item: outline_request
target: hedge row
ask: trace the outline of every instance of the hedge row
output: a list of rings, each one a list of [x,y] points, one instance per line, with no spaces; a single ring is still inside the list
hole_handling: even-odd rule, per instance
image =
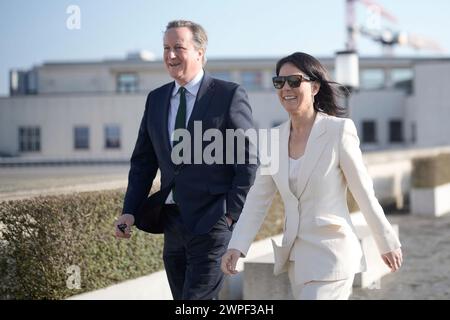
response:
[[[135,231],[130,241],[118,241],[113,234],[113,222],[120,212],[124,195],[123,191],[84,192],[72,195],[39,197],[34,199],[0,203],[0,299],[60,299],[84,292],[102,288],[121,281],[150,273],[162,269],[162,237]],[[76,285],[75,276],[70,266],[78,266],[80,270],[81,289],[73,289]]]
[[[148,234],[135,230],[130,240],[117,240],[113,234],[113,222],[121,211],[124,194],[123,190],[110,191],[86,192],[69,195],[38,197],[34,199],[4,202],[0,203],[0,299],[63,299],[73,295],[98,289],[126,280],[149,274],[163,269],[162,255],[163,237]],[[258,240],[281,232],[284,224],[281,198],[278,195],[258,236]],[[81,289],[73,289],[73,265],[80,268]]]
[[[0,203],[0,299],[63,299],[73,295],[98,289],[126,280],[149,274],[163,269],[162,255],[163,237],[149,234],[135,230],[130,240],[117,240],[113,234],[113,222],[120,212],[123,204],[124,190],[86,192],[69,195],[39,197],[27,200],[11,201]],[[281,196],[277,193],[262,227],[255,240],[259,240],[281,233],[284,225],[284,207]],[[79,266],[81,285],[80,289],[73,289],[73,271],[70,266]]]
[[[445,184],[450,183],[450,153],[443,153],[435,156],[413,159],[412,182],[412,188],[434,188],[441,185]]]

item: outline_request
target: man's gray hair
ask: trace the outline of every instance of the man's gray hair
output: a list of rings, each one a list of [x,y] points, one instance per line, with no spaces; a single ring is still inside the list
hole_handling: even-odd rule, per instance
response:
[[[194,45],[197,50],[202,49],[204,53],[203,58],[203,64],[207,63],[206,62],[206,58],[205,56],[208,40],[206,32],[202,26],[192,21],[186,20],[175,20],[171,21],[167,24],[165,32],[167,32],[169,29],[176,28],[186,27],[190,29],[193,35],[193,41]]]

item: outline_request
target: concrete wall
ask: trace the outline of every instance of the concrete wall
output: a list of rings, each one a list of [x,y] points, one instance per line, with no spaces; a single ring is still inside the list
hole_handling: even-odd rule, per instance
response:
[[[412,188],[411,193],[411,214],[432,217],[437,217],[446,214],[450,214],[450,201],[448,200],[450,196],[450,183],[449,183],[432,188]]]
[[[249,97],[249,101],[251,105],[255,122],[257,127],[262,128],[270,128],[283,122],[289,118],[287,113],[281,104],[276,94],[274,89],[272,90],[250,92],[248,93]]]
[[[145,107],[146,93],[132,94],[113,94],[87,94],[44,95],[34,96],[21,96],[9,98],[0,98],[0,152],[17,155],[19,146],[18,131],[19,126],[39,126],[41,130],[41,152],[21,153],[22,157],[52,158],[57,157],[67,159],[88,158],[113,158],[128,159],[131,155],[137,137],[138,127]],[[287,119],[287,114],[279,102],[277,96],[269,91],[249,92],[249,97],[256,123],[260,128],[269,128]],[[104,149],[104,124],[118,124],[121,128],[121,138],[122,146],[120,150],[110,150]],[[90,150],[74,150],[73,128],[77,125],[87,125],[90,129]],[[155,85],[149,81],[146,85]]]
[[[133,73],[137,74],[139,91],[150,91],[172,80],[166,72],[163,62],[154,62],[150,63],[140,62],[124,62],[120,63],[117,62],[64,64],[47,64],[36,68],[38,73],[38,90],[39,94],[72,93],[109,93],[117,91],[116,83],[118,74],[123,73]],[[211,67],[208,63],[205,68],[209,73],[222,72],[230,73],[230,80],[238,83],[242,83],[241,73],[247,71],[257,71],[262,73],[262,90],[272,89],[272,84],[271,79],[275,71],[269,68],[265,65],[241,65],[235,66],[232,64],[224,65],[213,63]]]
[[[446,153],[450,152],[450,146],[439,147],[416,149],[393,150],[387,151],[368,152],[363,155],[365,163],[369,173],[373,180],[375,193],[379,201],[385,205],[394,205],[398,208],[402,208],[411,189],[411,183],[412,161],[415,158],[436,155],[440,153]]]
[[[19,146],[18,126],[39,126],[41,130],[41,152],[21,153],[21,156],[39,158],[86,159],[98,158],[109,159],[129,159],[135,144],[140,121],[144,110],[146,95],[109,95],[95,96],[73,94],[65,97],[51,96],[0,98],[0,151],[17,155]],[[108,124],[118,124],[121,129],[121,149],[105,149],[104,126]],[[74,126],[85,125],[90,127],[90,150],[74,150]]]
[[[139,73],[138,72],[139,84],[139,91],[144,92],[150,92],[150,91],[159,87],[166,83],[167,83],[173,80],[167,75],[167,74],[163,69],[162,71],[157,73],[148,71],[143,71]]]
[[[75,67],[46,66],[38,68],[38,90],[39,94],[58,93],[66,93],[70,92],[74,93],[81,92],[115,92],[115,81],[114,77],[111,77],[110,71],[100,65],[83,65]]]
[[[375,150],[391,148],[397,148],[403,144],[389,143],[389,122],[392,120],[404,120],[406,112],[405,107],[405,99],[406,95],[403,90],[386,89],[384,90],[379,90],[361,91],[353,94],[350,99],[350,116],[354,121],[358,131],[359,136],[362,142],[362,122],[365,120],[374,120],[376,123],[376,135],[377,143],[363,145],[363,150]]]
[[[414,95],[410,102],[408,109],[412,109],[412,120],[417,123],[417,146],[446,145],[450,144],[450,127],[448,123],[450,120],[450,92],[449,88],[450,80],[450,63],[422,63],[415,65],[414,70],[415,74],[414,89]]]

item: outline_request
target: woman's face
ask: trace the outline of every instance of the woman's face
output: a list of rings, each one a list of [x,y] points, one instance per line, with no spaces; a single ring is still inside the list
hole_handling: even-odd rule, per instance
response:
[[[318,86],[316,82],[308,81],[303,79],[299,87],[295,88],[291,88],[287,81],[281,89],[277,89],[277,94],[279,98],[281,103],[286,110],[290,114],[295,114],[307,112],[312,111],[313,107],[313,100],[312,96],[318,93]],[[286,63],[280,68],[279,76],[283,76],[298,75],[305,76],[307,75],[291,63]]]

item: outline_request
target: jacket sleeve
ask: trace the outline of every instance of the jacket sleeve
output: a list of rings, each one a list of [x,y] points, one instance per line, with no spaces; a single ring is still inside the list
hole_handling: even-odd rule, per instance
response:
[[[236,224],[228,248],[238,249],[242,254],[245,257],[251,244],[253,241],[262,224],[275,195],[277,190],[276,186],[271,175],[261,175],[261,167],[257,172],[254,185],[251,188],[249,192],[239,220]]]
[[[147,129],[147,120],[151,94],[148,95],[144,113],[139,128],[137,140],[130,161],[130,168],[128,178],[128,185],[124,200],[124,204],[122,213],[135,215],[143,200],[145,200],[148,195],[151,188],[158,169],[158,163],[151,139]]]
[[[233,163],[234,176],[232,182],[232,186],[230,190],[227,194],[227,212],[231,217],[235,221],[239,220],[239,216],[241,213],[247,194],[255,179],[255,175],[257,170],[259,161],[257,155],[257,150],[255,141],[243,133],[249,129],[254,129],[254,125],[253,121],[251,108],[249,104],[247,95],[245,91],[242,87],[238,86],[234,93],[229,110],[227,128],[232,129],[246,141],[244,150],[239,146],[235,149]],[[243,164],[238,161],[242,151],[245,158]],[[227,147],[226,153],[231,151]]]
[[[382,208],[375,195],[372,180],[363,161],[362,153],[359,147],[359,139],[357,135],[356,127],[351,119],[345,119],[342,128],[342,132],[340,144],[340,151],[339,158],[341,167],[350,189],[364,216],[377,244],[379,251],[383,254],[394,250],[401,247],[400,242],[384,213]]]

